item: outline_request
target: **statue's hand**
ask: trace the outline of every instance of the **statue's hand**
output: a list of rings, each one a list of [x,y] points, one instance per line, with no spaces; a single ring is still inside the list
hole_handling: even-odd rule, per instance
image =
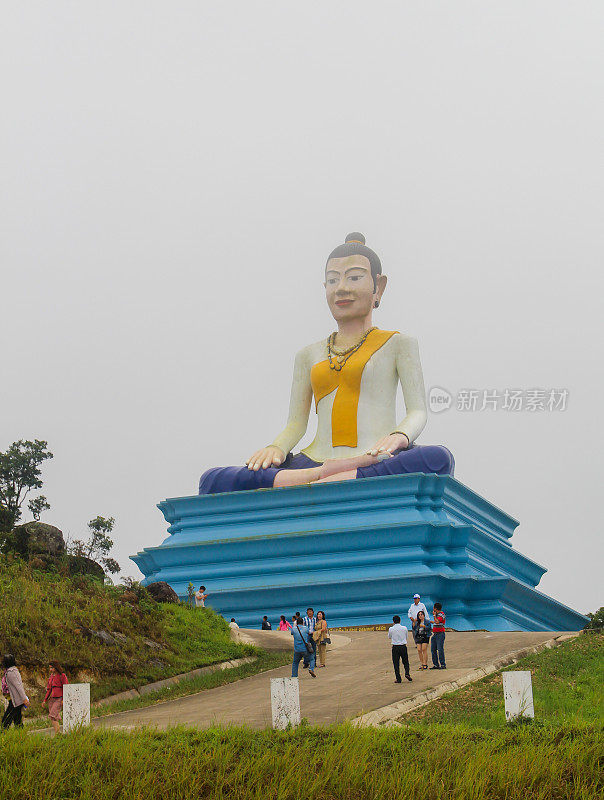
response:
[[[285,455],[281,448],[274,445],[270,445],[257,451],[250,457],[246,463],[249,470],[257,471],[262,468],[263,469],[273,466],[280,466],[285,459]]]
[[[409,439],[405,434],[397,433],[393,433],[383,438],[376,443],[373,448],[367,451],[368,455],[376,456],[382,453],[387,453],[392,454],[394,451],[407,448],[409,445]]]

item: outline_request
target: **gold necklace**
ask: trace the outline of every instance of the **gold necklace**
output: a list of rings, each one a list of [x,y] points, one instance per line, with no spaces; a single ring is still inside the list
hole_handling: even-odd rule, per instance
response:
[[[337,332],[333,332],[328,338],[327,343],[329,368],[335,371],[340,371],[352,355],[359,350],[366,340],[369,334],[377,328],[373,327],[366,331],[357,343],[343,350],[336,350],[334,346]]]

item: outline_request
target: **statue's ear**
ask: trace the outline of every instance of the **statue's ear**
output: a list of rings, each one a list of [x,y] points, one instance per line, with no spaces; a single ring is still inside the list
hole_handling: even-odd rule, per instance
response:
[[[374,294],[376,295],[376,299],[380,300],[385,290],[387,282],[387,276],[381,274],[377,276],[376,283],[376,288]]]

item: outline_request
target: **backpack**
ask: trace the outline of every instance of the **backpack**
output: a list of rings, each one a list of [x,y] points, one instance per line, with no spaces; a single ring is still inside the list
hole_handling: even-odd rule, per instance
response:
[[[6,673],[3,673],[1,681],[1,687],[2,695],[6,696],[10,696],[10,694],[8,684],[6,678]]]

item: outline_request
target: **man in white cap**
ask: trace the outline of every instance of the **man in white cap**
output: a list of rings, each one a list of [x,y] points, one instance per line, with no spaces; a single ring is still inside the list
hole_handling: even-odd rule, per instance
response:
[[[429,620],[430,618],[426,607],[424,603],[420,599],[420,595],[416,593],[413,597],[413,603],[410,607],[408,612],[408,616],[410,620],[414,623],[417,618],[417,614],[421,611],[424,611],[425,619]]]

